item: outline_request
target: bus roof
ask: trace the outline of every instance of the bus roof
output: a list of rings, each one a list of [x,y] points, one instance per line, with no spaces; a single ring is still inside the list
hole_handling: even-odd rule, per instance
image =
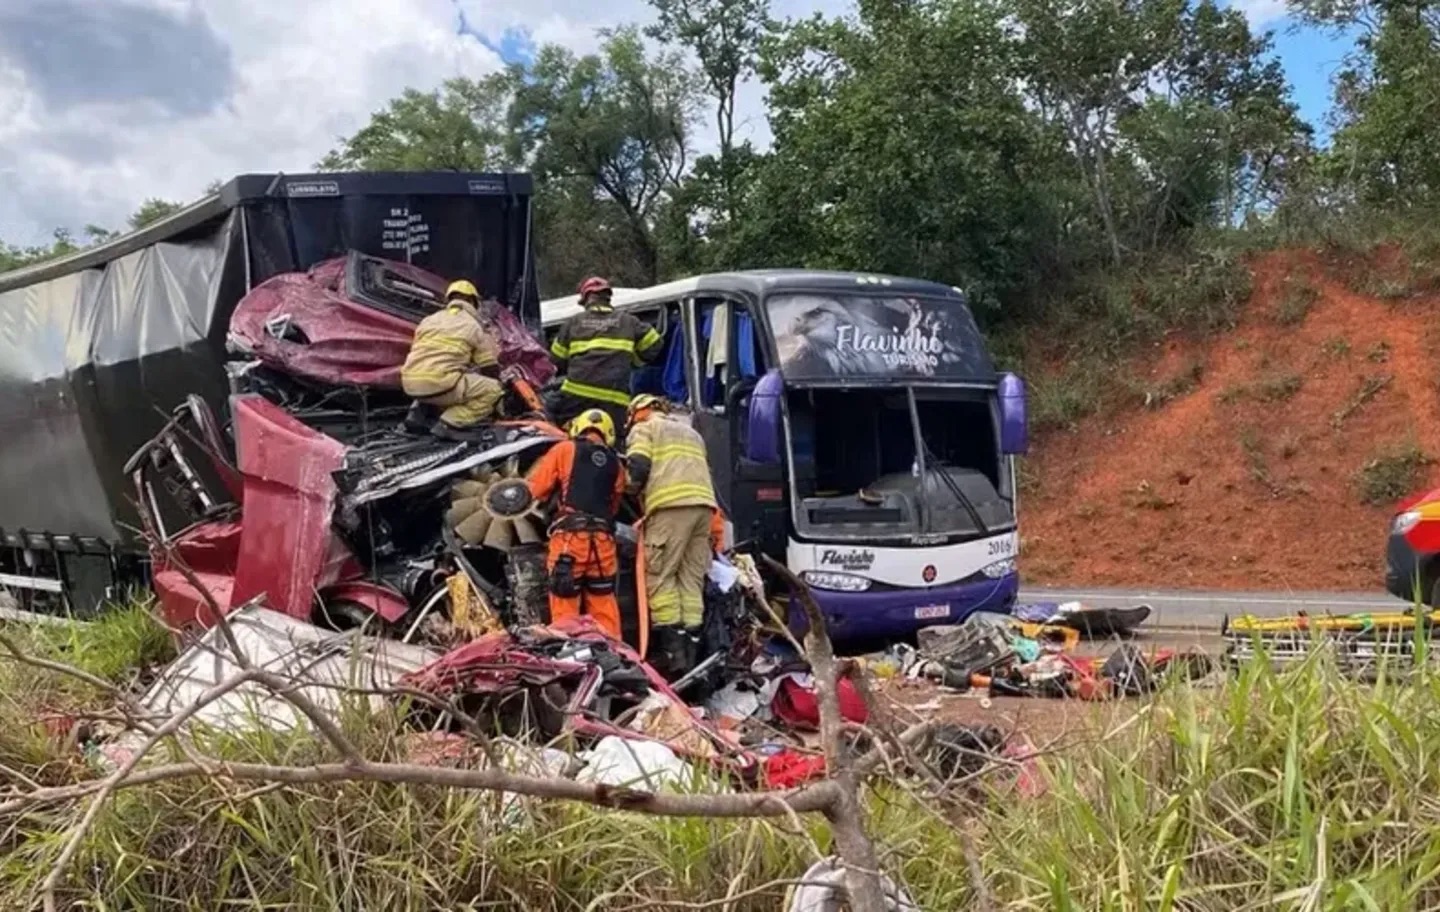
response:
[[[627,308],[667,302],[688,295],[707,291],[748,293],[755,296],[786,291],[837,291],[882,290],[898,294],[934,297],[959,297],[963,302],[963,292],[958,288],[924,280],[869,273],[796,269],[763,269],[704,274],[645,288],[615,288],[612,300],[616,307]],[[542,323],[547,326],[562,322],[580,312],[577,294],[543,301],[541,307]]]

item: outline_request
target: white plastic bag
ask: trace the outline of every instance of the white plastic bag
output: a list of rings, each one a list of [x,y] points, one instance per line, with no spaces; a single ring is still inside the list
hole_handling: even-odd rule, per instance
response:
[[[576,781],[657,792],[666,787],[679,788],[688,780],[689,768],[668,747],[658,742],[642,740],[631,740],[612,735],[604,738],[591,750],[582,755],[587,764],[576,777]]]
[[[729,593],[740,580],[740,571],[721,558],[715,558],[712,563],[708,572],[708,577],[722,593]]]

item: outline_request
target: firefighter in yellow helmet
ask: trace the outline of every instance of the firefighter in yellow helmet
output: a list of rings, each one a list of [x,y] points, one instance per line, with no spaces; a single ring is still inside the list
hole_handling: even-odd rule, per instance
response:
[[[442,409],[434,432],[443,436],[468,429],[493,419],[503,393],[498,364],[499,346],[496,334],[482,320],[478,310],[480,299],[476,288],[470,281],[458,280],[447,287],[444,307],[424,318],[417,327],[409,353],[401,372],[402,387],[417,403]]]
[[[583,410],[599,407],[611,415],[622,438],[630,394],[632,369],[655,360],[663,348],[658,332],[633,314],[615,310],[612,305],[612,287],[606,279],[592,276],[581,283],[578,290],[583,311],[564,323],[551,346],[551,354],[566,375],[550,409],[557,423],[564,424]]]
[[[646,595],[652,629],[653,665],[673,679],[695,665],[703,617],[704,582],[713,557],[723,540],[723,519],[718,509],[703,439],[683,416],[669,414],[667,401],[649,394],[634,397],[628,411],[630,426],[626,452],[629,489],[640,496],[644,514],[643,533]]]
[[[618,640],[622,637],[621,618],[615,592],[619,557],[615,539],[615,519],[625,487],[624,472],[618,455],[613,449],[616,431],[609,415],[600,409],[588,409],[569,423],[570,439],[554,444],[531,469],[526,480],[532,495],[541,502],[557,496],[555,519],[549,531],[547,566],[550,588],[549,604],[552,623],[568,619],[585,612],[609,635]]]

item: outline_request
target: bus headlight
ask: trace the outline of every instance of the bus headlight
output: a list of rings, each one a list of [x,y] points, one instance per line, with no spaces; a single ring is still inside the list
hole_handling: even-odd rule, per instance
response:
[[[852,574],[809,570],[801,574],[803,580],[808,584],[818,588],[846,592],[859,592],[868,590],[873,583],[870,579]]]
[[[1415,527],[1420,521],[1422,517],[1420,511],[1410,510],[1402,513],[1395,517],[1392,528],[1394,533],[1403,535]]]
[[[987,577],[993,579],[999,579],[1016,571],[1016,561],[1012,558],[1008,558],[991,564],[983,568],[982,572]]]

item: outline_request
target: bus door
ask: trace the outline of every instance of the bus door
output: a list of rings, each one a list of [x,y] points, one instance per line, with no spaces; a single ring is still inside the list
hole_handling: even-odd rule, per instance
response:
[[[769,366],[755,317],[747,303],[741,300],[698,297],[691,301],[695,344],[692,349],[694,375],[697,380],[692,398],[696,427],[705,440],[717,497],[733,522],[736,541],[775,536],[762,534],[778,518],[780,552],[784,544],[783,468],[781,464],[757,464],[743,458],[749,418],[751,394]]]

